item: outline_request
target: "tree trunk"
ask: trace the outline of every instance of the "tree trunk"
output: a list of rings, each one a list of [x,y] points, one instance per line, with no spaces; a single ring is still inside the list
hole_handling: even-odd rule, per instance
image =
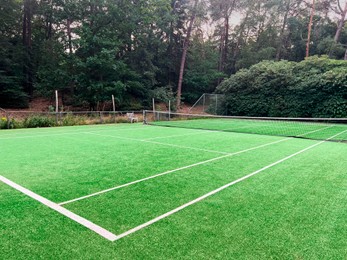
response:
[[[22,33],[24,34],[22,35],[23,45],[25,49],[25,60],[24,65],[23,72],[25,76],[24,88],[27,93],[28,93],[31,98],[33,94],[33,74],[32,53],[32,49],[31,51],[32,43],[32,29],[31,25],[32,11],[32,4],[31,0],[25,0],[24,3]]]
[[[311,37],[311,34],[313,19],[315,11],[315,0],[312,0],[312,5],[310,19],[308,27],[308,33],[306,49],[306,58],[309,57],[309,53]]]
[[[347,62],[347,49],[346,47],[345,57],[344,55],[344,60],[346,60]]]
[[[283,23],[281,30],[279,40],[279,44],[277,48],[276,57],[276,59],[278,62],[281,58],[282,50],[284,39],[284,34],[286,26],[287,26],[288,16],[290,9],[290,0],[287,1],[285,16],[284,14],[284,18]]]
[[[344,26],[347,13],[347,3],[346,1],[345,7],[341,14],[341,19],[339,21],[336,33],[334,39],[335,43],[337,43],[339,41],[340,35],[342,31]]]
[[[67,20],[67,26],[68,42],[69,53],[71,56],[73,51],[72,48],[72,43],[71,28],[71,20],[69,17]]]
[[[189,42],[193,25],[196,15],[196,8],[199,0],[195,0],[194,5],[192,12],[192,14],[190,19],[186,37],[184,41],[182,54],[180,66],[179,78],[177,92],[176,109],[179,110],[181,105],[181,104],[182,84],[186,58],[189,45]]]
[[[224,72],[225,67],[225,63],[227,59],[228,47],[229,28],[229,19],[228,10],[225,11],[224,20],[224,26],[221,34],[220,53],[219,65],[218,68],[220,72]]]

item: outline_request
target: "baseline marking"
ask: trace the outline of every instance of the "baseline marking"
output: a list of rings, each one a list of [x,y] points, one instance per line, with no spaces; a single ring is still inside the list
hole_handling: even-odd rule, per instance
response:
[[[0,175],[0,181],[28,196],[37,201],[54,210],[76,222],[93,231],[103,237],[111,241],[117,240],[117,236],[109,231],[101,227],[82,217],[68,210],[49,200],[23,187]]]
[[[311,149],[317,146],[322,144],[331,139],[346,132],[347,130],[339,133],[323,141],[317,143],[299,151],[293,154],[275,162],[258,170],[238,179],[212,191],[191,201],[166,213],[155,218],[147,222],[116,236],[118,237],[115,240],[122,238],[140,230],[161,220],[177,212],[182,210],[211,196],[229,187],[245,180],[253,176],[270,168],[290,159]]]

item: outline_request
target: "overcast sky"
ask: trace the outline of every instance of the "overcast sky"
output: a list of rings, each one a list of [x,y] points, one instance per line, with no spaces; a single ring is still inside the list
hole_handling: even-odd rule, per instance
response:
[[[241,19],[242,19],[243,15],[242,14],[238,12],[233,12],[230,19],[230,24],[232,27],[239,24]],[[213,31],[214,26],[213,25],[210,25],[206,26],[206,31],[207,35],[211,35],[212,34],[214,30]],[[331,18],[335,21],[337,21],[340,17],[341,16],[335,13],[336,12],[331,11]],[[340,0],[341,7],[344,8],[345,4],[346,4],[347,0]],[[337,3],[337,0],[330,0],[332,1],[336,3]]]

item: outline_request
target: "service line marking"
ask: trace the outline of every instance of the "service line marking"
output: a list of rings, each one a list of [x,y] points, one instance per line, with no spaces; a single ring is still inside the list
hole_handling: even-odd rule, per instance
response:
[[[29,190],[23,187],[0,175],[0,181],[28,196],[35,200],[56,211],[74,221],[93,231],[103,237],[111,241],[117,240],[117,236],[109,231],[101,227],[82,217],[74,213],[55,203]]]
[[[88,195],[83,196],[63,202],[59,203],[59,205],[63,205],[75,202],[82,200],[99,195],[115,190],[119,189],[155,178],[171,173],[198,166],[204,164],[208,163],[228,157],[229,157],[250,151],[265,147],[274,144],[289,140],[294,138],[286,138],[277,141],[250,148],[236,152],[232,153],[229,153],[225,155],[207,160],[189,165],[178,168],[154,175],[127,183],[96,192]],[[326,127],[321,129],[312,131],[304,134],[302,135],[305,135],[322,130],[323,130],[330,127]]]
[[[317,146],[322,144],[331,139],[346,132],[347,130],[339,133],[323,141],[317,143],[299,151],[282,159],[277,161],[258,170],[238,179],[216,189],[199,197],[172,210],[153,219],[149,221],[127,231],[121,234],[117,235],[116,240],[120,239],[131,234],[151,225],[171,215],[203,200],[229,187],[245,180],[257,174],[275,166],[294,157],[303,153]]]
[[[171,173],[194,167],[205,164],[215,161],[220,160],[224,158],[229,157],[250,151],[251,151],[271,145],[275,144],[292,139],[293,138],[285,138],[287,139],[283,139],[273,142],[250,148],[218,157],[203,161],[171,170],[161,173],[137,180],[104,190],[91,194],[77,198],[67,201],[59,203],[59,205],[63,205],[85,199],[99,195],[118,189],[122,188],[138,183],[142,182],[162,176]]]
[[[213,153],[224,154],[230,154],[227,152],[220,152],[220,151],[204,149],[192,147],[177,145],[166,143],[162,143],[154,141],[148,140],[143,140],[134,138],[126,137],[111,135],[100,134],[95,132],[84,132],[84,134],[88,134],[93,135],[104,137],[109,137],[118,139],[134,141],[141,142],[156,144],[160,145],[165,146],[175,147],[185,149],[195,150]]]

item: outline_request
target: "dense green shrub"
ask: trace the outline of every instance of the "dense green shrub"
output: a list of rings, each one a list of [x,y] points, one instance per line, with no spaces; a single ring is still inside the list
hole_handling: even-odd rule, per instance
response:
[[[53,118],[41,116],[33,116],[26,118],[23,122],[23,127],[26,128],[47,127],[51,127],[56,125],[55,119]]]
[[[248,69],[241,70],[218,86],[217,91],[227,95],[223,105],[224,113],[232,115],[259,116],[307,117],[347,117],[347,62],[329,59],[326,57],[319,58],[315,56],[298,63],[285,61],[276,62],[270,61],[264,61],[255,65]]]
[[[2,117],[1,119],[0,117],[0,129],[7,129],[8,127],[8,122],[6,117]]]
[[[81,116],[75,116],[71,113],[67,113],[62,119],[61,121],[61,125],[66,126],[82,125],[85,124],[85,118]]]

